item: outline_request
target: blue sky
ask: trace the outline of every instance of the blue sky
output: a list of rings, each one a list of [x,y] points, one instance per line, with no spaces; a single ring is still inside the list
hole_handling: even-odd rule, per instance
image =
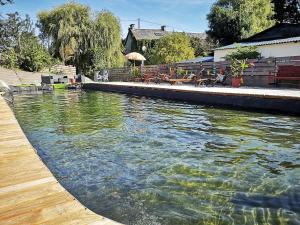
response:
[[[103,9],[111,10],[121,21],[123,36],[127,33],[128,26],[132,23],[137,23],[137,18],[141,18],[141,28],[156,28],[160,26],[159,24],[167,25],[167,30],[183,30],[187,32],[204,32],[207,28],[207,23],[206,16],[214,0],[79,0],[75,1],[88,5],[94,11],[100,11]],[[35,20],[37,12],[44,10],[48,10],[60,4],[67,2],[62,0],[14,0],[14,5],[6,5],[0,8],[2,13],[17,11],[23,15],[28,14]],[[154,22],[158,24],[152,24],[144,21]]]

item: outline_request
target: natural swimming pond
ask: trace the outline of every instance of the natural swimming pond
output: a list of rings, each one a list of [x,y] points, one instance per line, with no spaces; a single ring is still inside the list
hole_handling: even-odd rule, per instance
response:
[[[28,138],[48,167],[64,187],[86,206],[97,213],[126,224],[137,224],[141,225],[160,224],[180,225],[191,224],[300,224],[300,118],[288,116],[229,110],[189,104],[100,92],[73,92],[64,91],[51,94],[15,95],[15,111],[17,118]]]

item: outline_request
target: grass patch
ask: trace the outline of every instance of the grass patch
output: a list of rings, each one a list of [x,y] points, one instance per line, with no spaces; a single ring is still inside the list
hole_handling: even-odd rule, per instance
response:
[[[68,85],[69,84],[53,84],[53,88],[56,89],[66,89]]]
[[[20,87],[32,87],[37,85],[31,84],[20,84],[15,86]]]

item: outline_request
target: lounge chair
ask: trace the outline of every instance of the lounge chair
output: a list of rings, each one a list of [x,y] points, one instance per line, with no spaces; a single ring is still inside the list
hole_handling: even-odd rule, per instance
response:
[[[188,74],[190,75],[186,75],[182,78],[176,79],[169,79],[168,82],[172,85],[174,85],[180,83],[186,83],[191,82],[196,80],[196,75],[194,74]]]

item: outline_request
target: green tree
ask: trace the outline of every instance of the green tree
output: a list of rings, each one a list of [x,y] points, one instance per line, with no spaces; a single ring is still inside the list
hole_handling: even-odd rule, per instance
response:
[[[1,65],[5,67],[5,68],[12,69],[16,68],[18,65],[18,60],[17,55],[14,49],[12,47],[11,49],[7,49],[2,52],[1,57]]]
[[[55,57],[59,57],[65,64],[73,64],[78,56],[87,49],[79,49],[87,45],[82,43],[86,42],[87,35],[91,33],[89,33],[91,19],[90,18],[90,10],[87,6],[77,3],[70,2],[57,7],[50,11],[43,11],[38,14],[38,26],[42,34],[41,36],[47,40],[49,44],[50,50]]]
[[[274,12],[275,10],[274,19],[275,19],[277,23],[300,23],[300,1],[298,0],[272,0],[272,1],[274,5]]]
[[[207,17],[209,24],[209,29],[208,34],[222,45],[230,44],[241,40],[266,29],[270,27],[274,24],[272,17],[273,14],[271,0],[218,0],[212,7],[210,12]]]
[[[47,50],[42,45],[39,41],[37,37],[33,35],[26,35],[24,34],[21,38],[21,45],[22,47],[18,57],[19,65],[20,68],[25,70],[28,71],[34,72],[35,71],[39,71],[44,68],[51,65],[51,61],[52,61],[51,57]]]
[[[2,55],[1,60],[1,64],[6,67],[11,69],[19,67],[20,68],[29,71],[38,71],[52,63],[51,62],[51,58],[49,54],[39,41],[37,37],[34,34],[34,27],[30,18],[27,14],[23,20],[16,11],[15,13],[9,13],[6,17],[1,20],[0,27],[1,36],[0,37],[0,43]]]
[[[216,45],[213,41],[213,40],[208,37],[209,38],[204,39],[195,37],[191,37],[190,39],[192,48],[194,49],[194,53],[196,57],[201,56],[207,56],[211,54],[212,53],[212,49],[216,47]]]
[[[124,57],[122,53],[121,27],[118,19],[109,11],[103,10],[97,16],[94,23],[93,32],[94,35],[93,40],[94,49],[93,47],[94,55],[94,61],[96,69],[108,68],[117,67],[124,65]]]
[[[25,19],[22,19],[17,12],[13,13],[9,13],[5,18],[0,20],[0,45],[3,49],[14,48],[15,48],[17,52],[21,49],[20,43],[20,39],[23,34],[33,34],[34,32],[33,24],[29,16],[27,15],[26,14]]]
[[[95,69],[115,67],[118,67],[123,65],[121,38],[121,30],[119,21],[110,11],[102,11],[96,15],[96,17],[93,21],[89,7],[81,4],[71,2],[57,7],[50,11],[46,11],[38,13],[38,26],[41,32],[40,36],[43,41],[48,47],[53,56],[62,60],[64,64],[71,64],[76,66],[79,72],[87,74],[91,73]]]
[[[194,58],[194,50],[191,46],[190,38],[184,33],[172,33],[161,38],[157,41],[153,49],[152,48],[152,53],[150,57],[150,61],[154,64],[158,64],[173,63],[178,62],[189,59]]]

